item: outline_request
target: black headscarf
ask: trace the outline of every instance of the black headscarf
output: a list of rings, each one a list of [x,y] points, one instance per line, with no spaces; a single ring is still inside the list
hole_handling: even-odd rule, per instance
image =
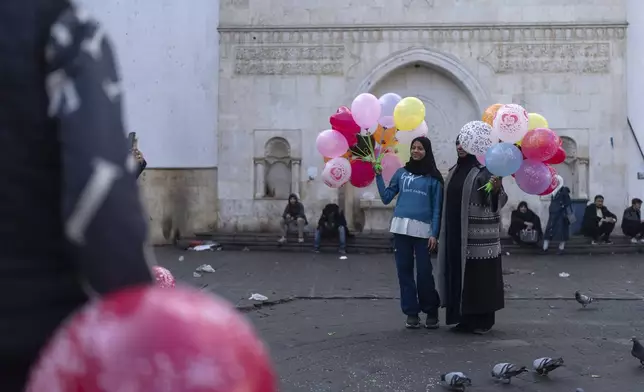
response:
[[[475,155],[471,154],[468,153],[465,157],[458,157],[457,164],[457,168],[461,169],[462,168],[466,169],[470,169],[475,166],[479,164],[479,163]],[[456,146],[460,144],[460,140],[457,136],[456,142]]]
[[[301,210],[301,204],[297,195],[293,193],[289,195],[288,203],[286,209],[288,213],[292,216],[296,217],[300,214]],[[291,199],[295,199],[295,203],[291,203]]]
[[[523,221],[527,221],[532,222],[535,214],[533,211],[528,208],[527,202],[523,201],[521,201],[518,205],[516,210],[512,212],[512,215],[515,215]],[[525,213],[520,211],[521,207],[525,207],[526,208],[526,212]]]
[[[425,153],[424,157],[420,160],[414,160],[411,156],[404,168],[409,172],[415,175],[430,176],[438,180],[442,184],[444,184],[444,180],[436,165],[431,143],[427,137],[422,136],[414,139],[411,144],[410,149],[416,141],[420,142],[423,146]]]

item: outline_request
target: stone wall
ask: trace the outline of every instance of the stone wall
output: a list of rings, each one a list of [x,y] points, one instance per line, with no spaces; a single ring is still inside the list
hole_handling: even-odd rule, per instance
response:
[[[525,1],[518,7],[507,1],[404,0],[402,6],[387,2],[348,1],[332,0],[327,2],[230,0],[222,1],[220,35],[220,95],[219,110],[219,198],[220,228],[233,230],[275,228],[286,200],[268,198],[256,190],[263,169],[257,165],[257,150],[264,147],[255,135],[268,131],[287,140],[293,152],[294,172],[291,188],[299,190],[310,217],[317,214],[328,201],[342,199],[351,223],[360,221],[360,191],[348,188],[339,193],[306,176],[314,168],[321,170],[323,163],[313,144],[319,131],[328,128],[328,118],[339,105],[347,105],[360,92],[382,93],[386,89],[411,91],[433,104],[427,119],[431,132],[436,154],[447,157],[462,123],[476,118],[488,104],[514,102],[547,116],[553,129],[570,140],[575,152],[564,168],[577,198],[587,198],[598,193],[604,194],[610,209],[620,212],[623,208],[628,157],[622,153],[633,140],[626,126],[625,61],[626,56],[624,10],[622,1]],[[510,208],[525,199],[544,219],[548,200],[523,195],[509,178],[504,181],[511,198]],[[396,85],[395,80],[409,80],[410,76],[399,76],[411,66],[425,67],[427,78],[443,79],[420,89],[415,83]],[[461,109],[455,110],[450,95],[459,97]],[[448,89],[443,99],[436,91],[437,86]],[[495,24],[500,20],[517,22],[513,24]],[[507,223],[510,211],[507,207],[503,217]]]
[[[139,184],[143,201],[149,217],[149,233],[150,241],[154,244],[160,244],[169,243],[176,230],[185,235],[190,236],[195,232],[212,230],[216,227],[217,217],[217,168],[208,169],[146,169],[139,179]]]

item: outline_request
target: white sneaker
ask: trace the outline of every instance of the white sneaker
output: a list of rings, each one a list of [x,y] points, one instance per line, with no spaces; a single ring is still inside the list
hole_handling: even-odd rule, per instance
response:
[[[636,244],[639,242],[636,238],[632,238],[630,241],[631,243]]]
[[[638,241],[643,244],[644,244],[644,238],[643,238]]]
[[[599,244],[595,241],[591,241],[591,245],[596,245]]]
[[[287,242],[287,239],[285,237],[281,237],[278,241],[278,243],[281,243],[282,244]]]
[[[304,243],[304,238],[300,237],[299,239],[298,237],[298,243]]]

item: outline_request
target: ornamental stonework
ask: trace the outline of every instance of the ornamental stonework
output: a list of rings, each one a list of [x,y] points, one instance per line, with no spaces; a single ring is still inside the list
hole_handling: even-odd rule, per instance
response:
[[[572,73],[589,74],[610,73],[610,42],[569,42],[567,43],[496,43],[492,51],[478,60],[490,65],[496,73],[504,74],[515,73]]]
[[[346,48],[342,45],[327,45],[325,46],[240,46],[235,48],[235,73],[241,75],[342,75]]]

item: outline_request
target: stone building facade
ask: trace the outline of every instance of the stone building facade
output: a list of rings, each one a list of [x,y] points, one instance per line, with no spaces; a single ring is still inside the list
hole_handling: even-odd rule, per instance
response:
[[[587,199],[603,193],[610,209],[621,212],[628,198],[628,173],[632,158],[623,153],[636,141],[626,122],[626,6],[623,0],[404,0],[399,2],[364,0],[221,0],[218,123],[217,228],[227,231],[275,229],[289,193],[300,194],[310,220],[318,216],[324,204],[337,201],[344,207],[351,227],[372,231],[387,230],[391,208],[379,203],[375,186],[360,190],[346,185],[340,191],[329,189],[314,175],[324,164],[315,147],[317,133],[329,127],[328,118],[340,105],[349,105],[355,96],[366,91],[378,95],[388,92],[419,97],[427,107],[427,121],[439,169],[445,172],[455,161],[454,141],[462,125],[478,118],[490,103],[519,103],[532,112],[542,113],[562,138],[569,158],[557,168],[577,199]],[[549,199],[523,195],[510,178],[503,180],[512,201],[504,211],[504,223],[508,221],[511,208],[523,199],[545,219]]]

